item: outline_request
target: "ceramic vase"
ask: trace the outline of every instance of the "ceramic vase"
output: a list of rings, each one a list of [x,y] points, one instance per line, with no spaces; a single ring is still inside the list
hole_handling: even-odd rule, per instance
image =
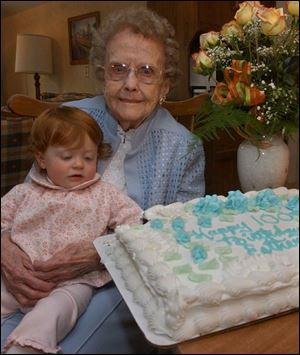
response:
[[[280,136],[273,136],[272,138],[263,140],[260,146],[255,145],[245,139],[239,146],[237,154],[237,166],[239,179],[242,191],[245,192],[253,190],[257,191],[266,188],[274,188],[282,186],[285,184],[287,178],[290,156],[289,147]]]

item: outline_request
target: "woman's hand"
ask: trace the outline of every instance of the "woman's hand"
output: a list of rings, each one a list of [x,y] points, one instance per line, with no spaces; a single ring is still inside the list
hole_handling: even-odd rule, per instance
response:
[[[38,277],[34,270],[30,259],[18,246],[11,241],[9,232],[4,232],[1,236],[1,275],[7,289],[17,300],[22,306],[32,306],[40,299],[48,295],[56,285],[56,283],[45,281]]]
[[[34,269],[37,273],[38,277],[44,280],[55,282],[62,282],[78,277],[95,270],[103,269],[104,265],[100,264],[100,258],[92,242],[89,241],[85,242],[73,243],[54,254],[51,258],[46,261],[38,261],[34,262]]]

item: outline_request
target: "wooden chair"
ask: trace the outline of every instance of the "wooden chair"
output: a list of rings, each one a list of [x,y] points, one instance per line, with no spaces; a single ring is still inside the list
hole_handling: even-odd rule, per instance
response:
[[[209,93],[205,93],[198,95],[188,99],[179,101],[165,101],[162,106],[167,109],[177,121],[186,126],[189,130],[193,132],[195,128],[195,119],[198,112],[201,106],[209,97]]]

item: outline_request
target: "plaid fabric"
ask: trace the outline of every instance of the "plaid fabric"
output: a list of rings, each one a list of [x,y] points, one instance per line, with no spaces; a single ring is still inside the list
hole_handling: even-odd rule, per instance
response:
[[[23,117],[7,117],[2,114],[1,117],[1,196],[8,192],[15,185],[23,182],[32,165],[33,159],[33,155],[28,149],[29,147],[28,140],[33,121],[33,118]]]

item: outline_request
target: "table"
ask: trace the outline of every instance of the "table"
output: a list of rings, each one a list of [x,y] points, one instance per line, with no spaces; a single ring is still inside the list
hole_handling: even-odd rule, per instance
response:
[[[176,350],[176,354],[299,354],[299,311],[295,311],[281,316],[258,322],[242,327],[236,328],[229,331],[208,335],[178,344]]]

